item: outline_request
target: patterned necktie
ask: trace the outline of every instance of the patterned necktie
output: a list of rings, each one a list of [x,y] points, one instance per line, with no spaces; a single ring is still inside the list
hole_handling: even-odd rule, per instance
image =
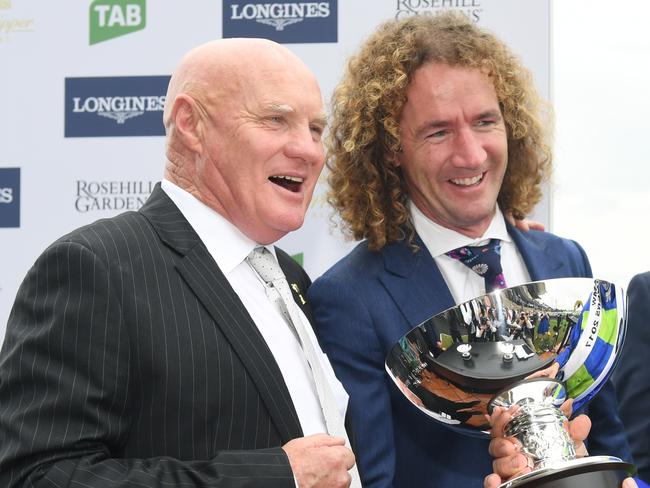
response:
[[[328,433],[334,436],[344,438],[349,449],[350,443],[334,395],[322,369],[319,357],[303,324],[287,281],[277,261],[268,249],[260,245],[254,249],[246,259],[251,266],[268,286],[278,291],[276,302],[279,306],[285,320],[299,341],[306,359],[310,367]],[[352,478],[350,488],[361,488],[359,476],[356,465],[349,472]]]
[[[459,261],[476,273],[484,278],[486,293],[489,293],[495,289],[507,287],[500,262],[501,242],[499,239],[491,239],[488,244],[481,246],[469,246],[461,247],[445,253],[448,256]]]

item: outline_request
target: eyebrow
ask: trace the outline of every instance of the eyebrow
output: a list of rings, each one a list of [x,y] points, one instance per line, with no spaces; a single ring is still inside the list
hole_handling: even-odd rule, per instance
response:
[[[269,104],[267,108],[273,112],[285,114],[290,114],[295,112],[294,108],[287,104]],[[327,124],[327,120],[326,113],[322,112],[312,119],[310,123],[318,124],[324,128]]]
[[[295,112],[294,108],[287,104],[277,104],[273,103],[275,104],[269,104],[267,108],[272,111],[282,113],[291,113]]]
[[[326,115],[323,113],[315,117],[312,121],[312,123],[318,124],[324,128],[327,126],[327,119]]]
[[[451,123],[447,120],[444,120],[433,120],[427,121],[419,126],[414,132],[416,137],[420,137],[427,133],[430,130],[443,128],[449,125]],[[486,118],[494,118],[498,120],[502,120],[502,115],[500,110],[495,109],[492,109],[481,112],[475,118],[475,120],[478,120]]]
[[[477,119],[490,118],[495,118],[499,120],[503,119],[502,118],[502,115],[500,110],[495,109],[491,109],[483,112],[478,115]]]
[[[427,121],[418,127],[414,132],[415,136],[419,138],[429,131],[433,129],[437,129],[442,128],[450,124],[445,120],[430,120],[432,121]]]

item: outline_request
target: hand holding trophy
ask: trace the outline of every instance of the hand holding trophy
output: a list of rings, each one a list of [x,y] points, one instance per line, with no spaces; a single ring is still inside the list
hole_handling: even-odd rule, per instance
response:
[[[608,282],[583,278],[565,278],[536,282],[494,291],[442,312],[410,331],[391,350],[386,360],[386,370],[411,402],[437,421],[468,434],[490,436],[489,415],[496,409],[494,428],[519,444],[530,469],[504,483],[501,487],[613,487],[634,472],[634,467],[612,456],[581,457],[567,429],[567,417],[560,407],[571,399],[575,412],[593,398],[612,372],[625,335],[625,297],[622,289]]]

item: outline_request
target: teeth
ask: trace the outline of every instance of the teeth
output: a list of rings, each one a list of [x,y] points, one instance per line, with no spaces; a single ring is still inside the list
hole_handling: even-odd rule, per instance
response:
[[[450,181],[453,183],[457,185],[464,186],[469,186],[474,185],[478,183],[482,180],[484,174],[480,174],[476,176],[469,178],[465,178],[451,179]]]
[[[292,182],[297,183],[301,183],[305,180],[303,178],[290,176],[280,175],[276,176],[273,176],[273,178],[279,179],[283,179]]]

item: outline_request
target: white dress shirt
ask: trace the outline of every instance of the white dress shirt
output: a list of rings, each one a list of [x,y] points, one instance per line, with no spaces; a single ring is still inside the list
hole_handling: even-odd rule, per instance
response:
[[[413,202],[409,202],[409,208],[415,229],[437,265],[455,302],[459,304],[486,293],[484,279],[461,262],[444,254],[454,249],[465,246],[474,246],[487,244],[491,238],[501,239],[501,264],[506,283],[508,287],[519,285],[531,281],[529,274],[523,259],[507,230],[503,214],[498,207],[492,220],[484,235],[478,238],[472,238],[446,228],[432,221],[421,212]]]
[[[293,401],[304,435],[327,432],[323,415],[311,371],[298,341],[283,317],[278,306],[269,299],[266,293],[266,285],[247,262],[246,258],[258,244],[249,238],[222,216],[201,202],[192,195],[167,180],[163,179],[161,187],[176,205],[203,242],[230,284],[239,297],[264,338],[278,365]],[[336,398],[342,418],[345,418],[348,396],[341,384],[337,379],[327,358],[320,348],[309,322],[302,312],[297,306],[302,321],[315,349],[321,356],[321,363],[326,377]],[[267,246],[268,250],[275,256],[274,246]]]

